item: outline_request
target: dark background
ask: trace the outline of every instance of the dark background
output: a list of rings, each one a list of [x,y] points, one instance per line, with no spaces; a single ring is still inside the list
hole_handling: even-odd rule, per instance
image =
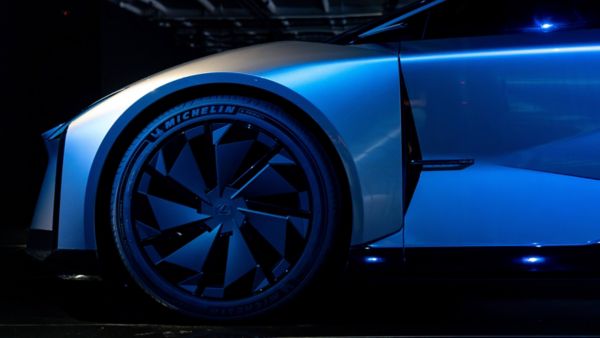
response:
[[[0,209],[3,216],[0,225],[1,243],[23,243],[26,228],[31,220],[33,210],[45,168],[46,158],[44,147],[40,137],[42,132],[76,115],[97,99],[129,83],[162,69],[202,55],[203,51],[186,47],[177,43],[168,29],[162,29],[153,23],[122,10],[112,3],[95,0],[77,1],[53,0],[34,3],[17,1],[5,2],[0,13],[2,47],[0,53],[1,102],[0,143],[2,147],[2,160],[1,165],[2,191],[5,201]]]

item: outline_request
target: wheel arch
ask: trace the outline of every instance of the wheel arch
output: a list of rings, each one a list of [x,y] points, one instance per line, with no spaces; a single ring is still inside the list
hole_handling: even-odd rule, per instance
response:
[[[192,81],[188,78],[183,81],[187,85],[168,84],[148,94],[131,106],[116,122],[107,135],[94,160],[93,171],[88,182],[86,201],[87,210],[85,214],[86,230],[92,237],[101,260],[114,254],[113,245],[109,227],[110,219],[108,211],[113,177],[121,158],[128,145],[142,129],[162,112],[179,103],[199,97],[215,95],[230,95],[247,96],[267,101],[281,107],[301,123],[310,127],[333,160],[334,167],[343,184],[342,195],[343,210],[350,210],[343,215],[348,242],[351,236],[362,229],[362,199],[356,169],[349,151],[345,147],[343,141],[333,126],[321,112],[309,102],[288,88],[264,79],[251,79],[251,83],[235,82],[216,82]]]

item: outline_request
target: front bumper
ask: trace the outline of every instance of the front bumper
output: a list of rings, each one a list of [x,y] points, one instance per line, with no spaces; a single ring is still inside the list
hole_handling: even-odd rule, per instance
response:
[[[48,156],[48,163],[42,186],[35,209],[34,215],[28,236],[27,245],[27,250],[29,254],[38,259],[45,259],[53,253],[57,247],[58,223],[59,208],[61,179],[62,173],[62,161],[65,137],[68,124],[64,123],[44,133],[42,136],[44,140]]]

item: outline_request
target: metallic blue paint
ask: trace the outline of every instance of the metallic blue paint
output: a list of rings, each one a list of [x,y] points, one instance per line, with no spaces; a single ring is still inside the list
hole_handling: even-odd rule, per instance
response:
[[[596,243],[599,239],[600,210],[595,196],[600,196],[600,181],[570,176],[509,167],[490,163],[478,163],[471,167],[460,171],[439,171],[423,172],[406,216],[405,243],[407,247],[521,246],[582,245]]]
[[[216,85],[233,85],[256,89],[281,97],[319,125],[329,138],[342,161],[349,184],[352,203],[352,244],[382,250],[390,248],[525,247],[534,249],[550,246],[582,246],[600,242],[600,210],[596,202],[600,189],[600,49],[598,30],[560,32],[560,22],[543,21],[520,35],[404,41],[398,47],[368,46],[347,46],[294,42],[285,42],[245,48],[197,60],[163,72],[134,84],[96,104],[72,121],[66,134],[60,196],[58,249],[95,249],[95,204],[101,172],[116,140],[137,116],[162,98],[189,88]],[[457,170],[425,171],[421,173],[408,209],[404,210],[402,136],[401,99],[410,103],[423,162],[472,159],[474,164]],[[405,18],[445,1],[423,1],[423,7],[376,27],[365,35],[398,28]],[[540,256],[525,255],[517,263],[533,265],[546,262]],[[41,206],[57,203],[49,197],[54,189],[45,183]],[[400,73],[408,93],[408,98],[400,98]],[[365,257],[363,264],[378,263],[379,255]],[[41,210],[36,219],[50,219]],[[53,178],[50,164],[48,177]]]
[[[537,34],[519,36],[518,40],[502,37],[468,38],[406,42],[401,45],[401,63],[424,160],[463,158],[474,158],[476,165],[462,171],[423,172],[406,215],[405,244],[410,247],[514,246],[583,245],[597,242],[600,237],[600,210],[595,202],[600,194],[600,137],[600,45],[581,44],[582,40],[593,41],[599,31],[557,33],[551,37]]]
[[[67,177],[62,187],[58,244],[61,249],[95,249],[95,201],[102,167],[115,140],[131,121],[153,103],[167,95],[190,87],[217,84],[235,84],[263,90],[278,95],[297,107],[320,125],[326,133],[342,159],[350,185],[353,205],[352,216],[353,221],[352,244],[359,244],[385,236],[400,229],[402,225],[402,175],[402,161],[398,59],[394,52],[365,48],[294,42],[284,42],[240,49],[191,62],[156,75],[131,86],[100,103],[71,122],[66,138],[63,178]],[[379,80],[375,83],[364,80],[371,77]]]

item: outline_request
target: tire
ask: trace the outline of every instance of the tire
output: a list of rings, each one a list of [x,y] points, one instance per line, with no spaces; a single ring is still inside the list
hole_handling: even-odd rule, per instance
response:
[[[110,205],[112,232],[121,260],[135,283],[157,302],[184,315],[213,320],[242,319],[254,317],[282,307],[328,273],[347,249],[349,244],[340,223],[340,185],[329,156],[314,134],[275,105],[257,99],[235,96],[214,96],[193,100],[172,108],[150,123],[133,141],[122,158],[114,180]]]

